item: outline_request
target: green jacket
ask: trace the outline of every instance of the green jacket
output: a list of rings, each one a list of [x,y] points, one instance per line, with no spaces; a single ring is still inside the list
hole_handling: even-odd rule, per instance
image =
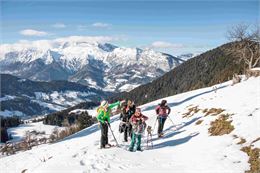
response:
[[[106,111],[105,110],[103,107],[99,107],[97,110],[98,114],[97,116],[97,120],[102,123],[105,123],[106,120],[109,124],[110,122],[110,118],[111,110],[112,108],[117,106],[120,105],[120,101],[117,102],[113,103],[109,105]]]

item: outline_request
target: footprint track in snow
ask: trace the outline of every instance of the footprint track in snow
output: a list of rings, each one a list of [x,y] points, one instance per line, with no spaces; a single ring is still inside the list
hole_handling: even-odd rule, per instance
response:
[[[80,163],[81,166],[85,166],[85,164],[84,160],[81,160]]]

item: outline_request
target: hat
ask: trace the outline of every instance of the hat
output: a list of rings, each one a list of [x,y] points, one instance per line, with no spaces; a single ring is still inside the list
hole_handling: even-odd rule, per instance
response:
[[[161,105],[164,105],[168,102],[166,100],[162,100],[161,103]]]
[[[101,102],[100,106],[104,107],[104,106],[108,105],[108,102],[105,100],[101,101]]]
[[[141,112],[141,109],[140,108],[136,108],[136,112]]]

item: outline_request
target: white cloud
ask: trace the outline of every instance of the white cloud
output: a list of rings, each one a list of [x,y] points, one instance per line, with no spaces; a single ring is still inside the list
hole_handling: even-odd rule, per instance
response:
[[[27,36],[44,36],[48,35],[48,33],[43,31],[40,31],[31,29],[28,29],[20,31],[20,34]]]
[[[167,42],[161,41],[156,41],[154,42],[148,47],[153,48],[170,48],[174,49],[179,48],[183,48],[184,46],[182,44],[174,43]]]
[[[53,24],[52,27],[57,28],[65,28],[67,26],[65,24],[61,23],[55,23],[57,24]]]
[[[79,30],[84,30],[88,28],[88,26],[86,25],[78,25],[77,28]]]
[[[89,43],[96,42],[108,42],[113,41],[120,40],[120,37],[113,36],[115,37],[109,36],[68,36],[70,37],[65,37],[54,39],[53,42],[91,42]]]
[[[91,43],[102,43],[123,40],[124,38],[120,36],[71,36],[67,37],[63,37],[54,39],[48,39],[50,40],[45,39],[33,41],[25,40],[21,40],[15,43],[9,44],[0,44],[0,60],[2,56],[4,58],[4,54],[11,51],[21,51],[28,48],[33,49],[43,50],[54,49],[58,49],[64,46],[65,44],[74,45],[78,43],[86,42]]]
[[[103,23],[99,22],[94,23],[92,25],[93,27],[102,28],[108,28],[112,25],[111,24]]]

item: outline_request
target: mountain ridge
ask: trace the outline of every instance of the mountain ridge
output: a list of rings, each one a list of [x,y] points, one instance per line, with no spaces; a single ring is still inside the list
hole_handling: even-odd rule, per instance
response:
[[[101,42],[92,42],[81,40],[65,38],[64,40],[56,40],[46,41],[42,43],[40,41],[32,42],[29,44],[25,43],[0,45],[2,49],[0,53],[0,63],[1,73],[8,73],[20,77],[38,81],[66,80],[76,82],[81,84],[114,92],[128,91],[134,88],[129,88],[125,86],[136,86],[144,84],[153,80],[185,61],[181,59],[165,53],[157,52],[151,49],[146,49],[119,47],[109,43]],[[131,68],[135,66],[140,67],[139,71],[133,71]],[[130,75],[137,75],[140,73],[139,78],[129,78]],[[124,80],[124,83],[119,82]]]

